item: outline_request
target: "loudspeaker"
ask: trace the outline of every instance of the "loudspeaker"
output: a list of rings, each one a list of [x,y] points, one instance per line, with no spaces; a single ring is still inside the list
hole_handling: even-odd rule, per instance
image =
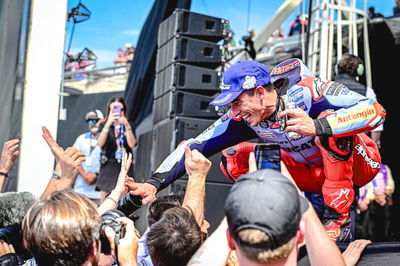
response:
[[[181,116],[197,118],[215,119],[215,120],[219,118],[218,114],[214,107],[208,104],[213,100],[213,97],[202,95],[186,92],[177,91],[175,92],[168,92],[162,96],[155,99],[153,105],[153,114],[154,112],[153,123],[155,124],[160,121],[167,118],[172,118],[176,116]]]
[[[156,74],[154,92],[154,98],[159,97],[169,91],[174,91],[178,90],[187,91],[200,94],[208,95],[212,95],[218,93],[220,89],[218,89],[220,80],[219,73],[212,69],[204,68],[190,65],[186,64],[177,63],[173,63],[168,66],[163,70]]]
[[[213,232],[218,226],[224,217],[224,208],[225,200],[231,188],[232,184],[226,184],[206,182],[205,188],[206,192],[205,205],[205,219],[210,223],[209,234]],[[183,180],[177,180],[171,187],[171,193],[176,193],[180,191],[185,191],[186,189],[187,181]]]
[[[138,144],[136,150],[137,155],[134,159],[133,167],[134,171],[134,177],[136,182],[145,182],[151,175],[152,168],[153,166],[151,162],[151,154],[153,139],[153,130],[151,130],[138,136]]]
[[[173,36],[178,35],[200,39],[212,42],[218,42],[224,38],[224,26],[225,20],[218,18],[196,13],[183,9],[176,9],[171,16],[170,16],[160,24],[159,28],[158,37],[158,47],[160,47],[170,40]]]
[[[214,69],[221,64],[221,53],[220,46],[216,43],[180,36],[175,36],[165,44],[161,47],[158,50],[157,56],[156,73],[159,73],[171,64],[177,62],[189,64],[197,66],[210,68]]]
[[[153,133],[152,156],[152,162],[154,166],[155,170],[169,154],[184,140],[197,137],[201,133],[211,125],[216,120],[182,117],[176,117],[173,119],[165,119],[154,125]],[[232,181],[225,177],[219,167],[221,153],[219,152],[208,158],[212,163],[212,164],[207,180],[209,182],[227,183],[226,184],[232,183]],[[186,175],[180,179],[187,179]]]

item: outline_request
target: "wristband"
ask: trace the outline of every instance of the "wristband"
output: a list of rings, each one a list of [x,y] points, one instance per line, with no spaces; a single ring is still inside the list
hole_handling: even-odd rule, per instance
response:
[[[106,199],[110,199],[111,200],[116,204],[117,204],[117,201],[110,196],[107,196]]]
[[[0,175],[4,176],[4,178],[7,178],[8,176],[8,174],[3,172],[0,172]]]
[[[52,178],[57,179],[61,179],[61,173],[59,173],[55,171],[53,171]]]

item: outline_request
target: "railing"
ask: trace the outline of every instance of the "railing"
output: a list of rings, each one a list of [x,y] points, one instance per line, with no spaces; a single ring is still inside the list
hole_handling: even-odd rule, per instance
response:
[[[64,80],[67,81],[75,81],[85,79],[94,80],[112,76],[121,75],[125,75],[123,74],[129,73],[130,65],[131,64],[128,64],[124,65],[105,68],[88,70],[79,71],[71,72],[65,72],[64,75]]]

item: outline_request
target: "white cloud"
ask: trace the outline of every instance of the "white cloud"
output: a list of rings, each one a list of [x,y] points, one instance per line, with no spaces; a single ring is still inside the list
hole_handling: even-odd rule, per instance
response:
[[[127,29],[129,30],[125,30],[121,32],[122,34],[127,35],[134,36],[138,35],[140,31],[136,29]]]

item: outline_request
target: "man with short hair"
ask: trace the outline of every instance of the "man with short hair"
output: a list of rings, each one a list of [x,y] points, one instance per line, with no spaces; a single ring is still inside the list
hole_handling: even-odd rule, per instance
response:
[[[305,198],[299,195],[295,186],[285,177],[278,172],[270,169],[266,169],[241,176],[232,187],[225,203],[225,214],[227,218],[228,227],[227,234],[230,248],[236,250],[240,265],[246,265],[246,263],[273,264],[283,263],[295,265],[297,261],[298,249],[298,245],[304,242],[304,224],[299,223],[303,214],[308,208],[308,204]]]
[[[154,266],[185,266],[192,256],[202,244],[202,236],[200,227],[197,223],[195,218],[192,212],[185,208],[180,206],[176,206],[167,210],[163,213],[162,218],[151,226],[147,234],[146,244],[152,261]]]
[[[97,211],[96,206],[93,202],[86,197],[71,190],[70,189],[53,192],[47,199],[36,202],[28,211],[23,221],[22,228],[24,245],[34,257],[39,266],[46,265],[69,265],[73,266],[82,265],[97,265],[100,254],[100,236],[101,218]]]
[[[97,140],[99,131],[99,125],[98,127],[99,120],[105,118],[100,110],[92,110],[85,114],[85,120],[87,124],[89,131],[78,136],[73,145],[76,148],[80,151],[85,154],[86,159],[81,165],[79,169],[79,174],[74,184],[74,190],[79,193],[83,194],[92,200],[98,205],[100,201],[100,192],[95,190],[95,184],[98,173],[100,169],[100,165],[101,149],[97,144]]]
[[[374,142],[362,132],[369,131],[383,123],[386,113],[382,106],[374,100],[351,91],[343,85],[333,81],[323,81],[313,75],[300,59],[292,58],[277,65],[270,73],[265,65],[255,61],[241,61],[228,68],[225,72],[220,94],[210,104],[218,106],[230,105],[230,110],[196,138],[188,140],[191,149],[197,149],[207,157],[229,147],[247,140],[258,138],[264,142],[280,144],[282,160],[299,188],[303,191],[323,194],[324,201],[327,206],[324,216],[325,227],[332,240],[351,241],[349,209],[354,199],[353,185],[361,186],[369,182],[379,170],[381,161],[378,148]],[[144,198],[143,203],[150,202],[156,192],[166,187],[184,174],[184,152],[182,147],[178,147],[162,164],[144,184],[136,184],[132,189],[134,194],[140,195]]]

